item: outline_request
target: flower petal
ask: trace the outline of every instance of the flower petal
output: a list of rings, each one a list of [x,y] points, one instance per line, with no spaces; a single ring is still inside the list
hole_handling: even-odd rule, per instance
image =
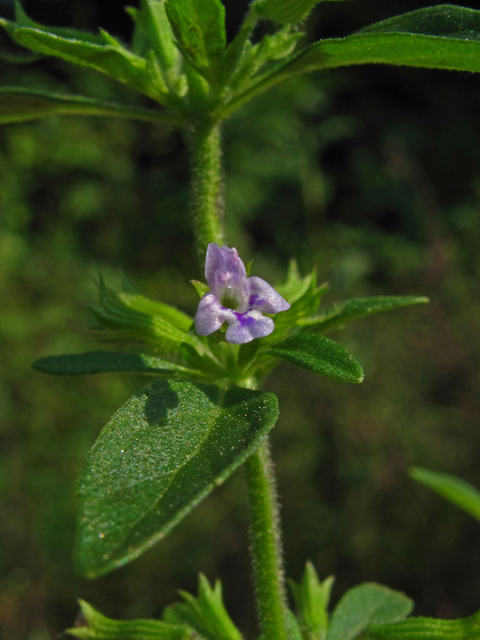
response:
[[[248,278],[248,281],[250,293],[249,304],[249,309],[256,309],[264,313],[268,313],[272,314],[287,310],[291,306],[272,286],[262,279],[256,276]]]
[[[220,247],[215,243],[209,243],[207,250],[205,269],[205,275],[208,283],[212,291],[223,306],[230,308],[242,313],[248,310],[248,302],[249,294],[247,280],[246,270],[243,262],[240,258],[236,249],[225,246]]]
[[[198,306],[195,318],[195,327],[198,334],[205,336],[210,334],[218,330],[227,318],[226,316],[230,315],[226,309],[221,305],[216,297],[212,292],[207,292],[201,299]]]
[[[205,267],[205,276],[210,287],[214,289],[216,282],[216,274],[221,273],[230,274],[238,283],[247,277],[244,264],[235,248],[230,248],[225,245],[220,247],[215,243],[210,243],[207,248]]]
[[[243,314],[233,312],[230,317],[226,317],[229,327],[225,335],[226,341],[235,344],[244,344],[250,342],[254,339],[264,337],[272,333],[274,329],[274,323],[272,319],[262,315],[259,311],[253,310]]]

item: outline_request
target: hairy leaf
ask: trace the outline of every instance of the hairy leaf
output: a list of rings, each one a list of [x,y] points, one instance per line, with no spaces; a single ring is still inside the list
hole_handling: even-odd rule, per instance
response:
[[[364,29],[357,34],[341,39],[324,40],[309,46],[294,60],[286,71],[290,74],[303,73],[320,69],[367,63],[378,63],[458,70],[480,71],[480,11],[451,5],[442,5],[423,9],[380,22]]]
[[[401,620],[409,614],[413,606],[413,602],[403,594],[374,583],[366,583],[351,589],[343,596],[333,612],[326,640],[353,640],[371,623],[388,623]]]
[[[309,333],[301,333],[288,338],[269,349],[266,353],[282,358],[300,367],[338,381],[357,383],[362,382],[364,377],[363,371],[359,363],[339,344],[324,336],[319,336]]]
[[[158,541],[216,486],[222,483],[257,447],[276,421],[278,414],[277,398],[272,394],[236,388],[225,391],[216,386],[207,386],[190,381],[156,381],[128,401],[103,429],[87,460],[78,488],[81,504],[76,545],[76,562],[81,573],[90,577],[102,575],[134,559]]]
[[[409,475],[415,480],[435,491],[440,495],[468,513],[480,521],[480,491],[465,481],[452,475],[435,472],[430,471],[416,467],[412,467],[409,471]]]
[[[30,120],[53,115],[81,115],[106,116],[126,118],[156,122],[161,122],[172,125],[181,124],[181,120],[176,116],[165,112],[104,102],[82,96],[67,96],[43,91],[14,87],[0,88],[0,124]]]

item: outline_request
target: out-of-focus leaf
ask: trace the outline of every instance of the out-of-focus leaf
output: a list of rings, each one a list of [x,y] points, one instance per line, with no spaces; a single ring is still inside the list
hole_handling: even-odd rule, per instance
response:
[[[166,11],[180,48],[196,69],[203,73],[210,79],[218,76],[223,65],[223,59],[226,42],[225,17],[225,8],[220,0],[167,0]]]
[[[435,619],[422,617],[414,617],[389,624],[372,624],[367,627],[366,633],[363,637],[367,640],[479,640],[480,636],[480,612],[464,619],[450,620]]]
[[[173,625],[162,621],[146,619],[128,620],[115,620],[108,618],[97,611],[87,602],[79,600],[80,608],[87,625],[75,627],[67,630],[70,635],[85,640],[199,640],[198,634],[184,625]]]
[[[326,640],[353,640],[370,624],[395,622],[404,618],[412,611],[413,601],[402,593],[374,583],[366,583],[350,589],[341,599],[333,612]]]
[[[317,316],[308,318],[302,318],[298,320],[298,325],[305,327],[314,327],[322,332],[326,332],[343,325],[353,320],[370,315],[416,304],[423,304],[429,302],[428,298],[415,296],[384,296],[380,297],[359,298],[351,299],[341,303],[337,303]]]
[[[128,401],[103,429],[87,460],[78,488],[81,504],[76,545],[76,562],[80,572],[90,578],[102,575],[134,559],[162,538],[195,506],[252,454],[275,423],[278,415],[278,404],[275,395],[235,387],[227,391],[214,386],[172,380],[156,381]]]
[[[177,376],[186,377],[198,376],[199,372],[181,366],[150,355],[133,353],[101,351],[94,351],[78,354],[69,354],[43,357],[33,363],[31,368],[45,373],[55,375],[77,375],[94,374],[108,372],[130,372],[163,375],[173,377]]]
[[[136,119],[173,125],[181,125],[181,119],[177,116],[165,112],[104,102],[82,96],[68,96],[42,91],[16,87],[5,87],[0,89],[0,124],[30,120],[53,115],[82,115],[105,116]]]
[[[468,483],[464,480],[452,475],[435,472],[430,471],[416,467],[409,468],[410,477],[433,490],[446,499],[471,515],[475,518],[480,521],[480,491]]]
[[[362,383],[364,376],[363,371],[359,363],[339,344],[324,336],[319,336],[309,333],[302,333],[290,337],[271,348],[265,353],[282,358],[300,367],[335,380],[354,383]]]

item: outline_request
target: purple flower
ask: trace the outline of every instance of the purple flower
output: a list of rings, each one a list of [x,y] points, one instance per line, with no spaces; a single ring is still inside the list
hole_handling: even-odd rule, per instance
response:
[[[200,301],[195,318],[196,331],[201,335],[209,335],[219,329],[226,321],[229,325],[225,337],[228,342],[236,344],[248,343],[254,339],[264,337],[272,333],[274,329],[274,321],[262,313],[274,314],[289,309],[290,305],[274,288],[261,278],[255,277],[247,277],[246,269],[235,248],[220,247],[215,243],[210,243],[207,248],[205,274],[210,291],[204,295]]]

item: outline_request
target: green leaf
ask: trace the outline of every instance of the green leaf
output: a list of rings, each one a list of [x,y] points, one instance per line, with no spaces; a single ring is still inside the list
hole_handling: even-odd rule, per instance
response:
[[[480,492],[470,484],[463,480],[452,475],[434,472],[416,467],[409,468],[410,477],[433,490],[446,499],[471,515],[475,518],[480,521]]]
[[[94,351],[78,354],[69,354],[43,357],[32,363],[32,369],[53,375],[77,375],[94,374],[108,372],[131,372],[162,375],[172,377],[178,376],[185,377],[198,376],[200,372],[161,359],[151,355],[133,353],[100,351]]]
[[[167,0],[166,7],[167,15],[181,50],[194,67],[211,80],[218,76],[223,65],[223,59],[226,42],[225,19],[225,8],[220,0]]]
[[[317,316],[308,318],[303,318],[298,320],[298,325],[305,327],[314,327],[323,332],[329,331],[335,328],[340,327],[349,322],[356,319],[377,313],[391,310],[416,304],[423,304],[429,302],[428,298],[415,296],[384,296],[380,297],[354,298],[341,303],[337,303]]]
[[[381,21],[361,30],[361,33],[372,33],[401,32],[461,39],[478,40],[480,31],[480,11],[453,5],[444,4],[436,6],[419,9],[405,14]]]
[[[480,612],[468,617],[463,619],[451,620],[445,620],[420,617],[414,617],[389,624],[373,624],[367,627],[366,640],[479,640],[480,636]]]
[[[310,72],[315,70],[359,64],[376,63],[457,70],[480,71],[480,11],[449,5],[441,5],[411,12],[367,27],[357,34],[344,38],[323,40],[306,47],[285,71],[289,75]]]
[[[53,115],[61,115],[106,116],[126,118],[177,125],[183,124],[179,117],[165,112],[110,103],[105,103],[94,99],[81,96],[67,96],[48,92],[15,87],[2,87],[0,91],[0,124],[30,120]]]
[[[158,87],[151,82],[151,77],[148,72],[146,60],[136,55],[116,42],[108,44],[98,44],[61,37],[52,33],[30,28],[19,28],[14,31],[14,36],[17,41],[24,46],[45,55],[58,57],[68,62],[88,67],[111,77],[130,86],[162,103],[166,101],[166,96]]]
[[[321,583],[311,562],[307,562],[302,581],[299,585],[292,580],[288,581],[294,597],[303,640],[324,640],[328,627],[328,611],[327,613],[331,590],[334,580],[333,576],[329,577],[325,581]]]
[[[362,382],[364,377],[363,370],[357,361],[339,344],[324,336],[319,336],[309,333],[301,333],[288,338],[265,352],[282,358],[300,367],[338,381],[357,383]]]
[[[259,77],[256,83],[247,86],[243,92],[234,96],[230,102],[219,109],[222,118],[228,117],[249,100],[277,84],[294,76],[319,70],[361,64],[384,64],[480,72],[480,26],[479,11],[451,5],[441,5],[411,12],[371,26],[356,34],[343,38],[325,39],[308,46],[265,77]]]
[[[235,387],[226,391],[214,386],[171,380],[156,381],[130,399],[103,429],[87,460],[78,488],[81,504],[76,543],[76,563],[80,572],[89,577],[96,577],[123,565],[137,557],[163,537],[204,498],[252,454],[273,426],[278,416],[278,405],[275,395]]]
[[[167,608],[164,613],[164,621],[173,624],[187,624],[192,627],[203,636],[220,640],[242,640],[242,636],[230,618],[223,603],[222,589],[221,582],[217,580],[213,589],[204,575],[199,574],[198,598],[184,591],[180,592],[186,603],[178,603]]]
[[[291,23],[296,23],[304,19],[321,0],[258,0],[253,3],[253,8],[257,15],[286,24]]]
[[[333,612],[326,640],[353,640],[371,623],[388,623],[403,619],[409,614],[413,606],[413,602],[403,594],[380,585],[373,583],[365,583],[351,589],[343,596]]]
[[[67,633],[83,640],[199,640],[198,635],[191,629],[184,625],[173,625],[161,621],[146,619],[129,620],[123,621],[110,619],[98,612],[87,602],[79,600],[80,608],[87,625],[68,629]]]

